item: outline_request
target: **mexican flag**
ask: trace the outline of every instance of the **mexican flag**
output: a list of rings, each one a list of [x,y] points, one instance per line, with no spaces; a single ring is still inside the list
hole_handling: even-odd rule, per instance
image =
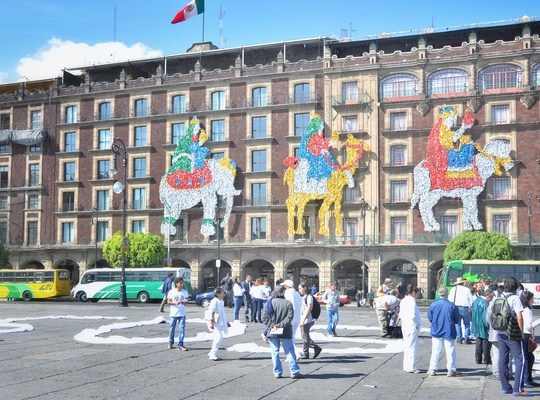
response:
[[[177,13],[171,22],[173,24],[179,23],[184,21],[192,17],[204,13],[204,0],[193,0],[189,3]]]

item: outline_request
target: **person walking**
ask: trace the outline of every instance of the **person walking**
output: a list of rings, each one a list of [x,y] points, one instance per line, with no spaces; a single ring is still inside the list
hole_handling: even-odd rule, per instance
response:
[[[250,292],[252,285],[253,287],[252,276],[248,273],[241,285],[243,290],[245,311],[244,314],[246,322],[253,322],[254,318],[252,299]]]
[[[456,335],[456,325],[460,318],[459,311],[452,302],[448,301],[448,290],[444,287],[439,289],[438,293],[440,298],[431,304],[427,313],[427,317],[431,324],[431,328],[430,332],[432,339],[432,348],[428,375],[432,376],[436,375],[443,347],[444,347],[446,356],[447,376],[452,377],[457,376],[455,343]]]
[[[187,291],[183,288],[184,284],[184,281],[182,277],[177,277],[174,281],[175,287],[170,290],[167,296],[167,302],[170,306],[170,318],[169,341],[168,348],[172,350],[174,343],[174,339],[176,327],[177,325],[179,330],[178,335],[178,350],[183,351],[187,351],[187,349],[184,345],[185,328],[186,318],[186,311],[185,304],[187,304],[189,295]]]
[[[532,309],[534,302],[534,293],[529,291],[524,290],[521,294],[520,299],[523,306],[523,338],[522,345],[524,357],[524,364],[523,368],[524,372],[524,381],[523,386],[529,388],[540,386],[534,382],[532,375],[532,371],[535,360],[534,351],[529,351],[529,341],[531,337],[534,337],[534,330],[537,325],[540,324],[540,320],[532,321]]]
[[[332,283],[327,291],[323,294],[323,301],[326,305],[327,311],[327,332],[328,336],[336,337],[337,335],[336,330],[339,320],[340,293],[337,287],[337,283]]]
[[[218,355],[218,351],[222,344],[224,337],[228,332],[230,325],[226,316],[224,304],[225,290],[218,286],[214,291],[214,297],[209,305],[208,314],[209,319],[208,321],[208,325],[213,335],[213,340],[210,352],[208,354],[210,360],[215,361],[220,361],[221,359]]]
[[[505,297],[509,307],[510,317],[507,330],[497,330],[497,339],[499,346],[499,377],[503,393],[508,394],[513,393],[514,396],[527,396],[530,394],[525,391],[523,386],[524,380],[522,343],[523,331],[523,306],[521,300],[516,294],[518,287],[518,282],[515,277],[506,277],[503,282],[503,291],[502,296]],[[514,377],[514,387],[509,382],[509,359],[511,353],[514,361],[515,370]]]
[[[460,319],[456,324],[456,334],[457,336],[456,341],[461,344],[465,341],[466,344],[472,344],[470,335],[471,321],[471,308],[473,300],[472,294],[468,284],[467,280],[462,277],[458,277],[454,285],[449,294],[449,299],[458,309],[460,315]],[[462,321],[465,329],[463,333],[462,329]]]
[[[303,351],[301,357],[303,359],[309,359],[309,348],[313,348],[314,352],[313,359],[317,358],[323,349],[314,343],[310,335],[310,331],[315,321],[312,315],[313,304],[317,301],[311,293],[310,295],[307,285],[303,283],[298,285],[298,290],[302,298],[302,305],[300,321],[300,325],[303,342]]]
[[[487,311],[490,302],[493,298],[493,291],[488,288],[484,289],[480,289],[477,293],[477,297],[474,301],[471,308],[472,326],[472,331],[474,332],[476,339],[475,352],[476,364],[482,364],[489,365],[492,363],[491,356],[491,344],[489,340],[489,320],[487,316]]]
[[[174,275],[173,273],[169,273],[167,277],[164,279],[161,290],[163,294],[163,298],[159,309],[160,312],[165,312],[164,309],[165,304],[167,304],[167,296],[172,287]]]
[[[400,303],[400,317],[402,325],[403,343],[404,347],[403,356],[403,371],[411,373],[418,373],[421,371],[417,368],[418,350],[418,340],[421,323],[421,318],[419,309],[416,303],[416,299],[420,290],[415,286],[411,284],[408,284],[406,290],[406,295]]]
[[[290,375],[291,379],[300,379],[305,377],[300,373],[300,369],[296,359],[292,331],[292,321],[294,317],[294,311],[292,303],[285,299],[285,287],[279,285],[273,293],[271,303],[271,311],[265,307],[263,313],[263,322],[270,331],[268,336],[268,340],[271,348],[271,352],[273,367],[273,373],[275,378],[282,378],[283,370],[280,358],[280,348],[282,347],[289,365]]]
[[[233,294],[234,316],[234,321],[239,321],[239,314],[243,301],[243,289],[241,285],[240,279],[239,277],[235,277],[232,292],[233,290]]]

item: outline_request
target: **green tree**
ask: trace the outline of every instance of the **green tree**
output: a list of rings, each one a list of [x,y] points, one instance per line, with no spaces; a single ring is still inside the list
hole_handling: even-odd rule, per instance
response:
[[[127,233],[126,236],[129,241],[129,249],[126,254],[126,262],[128,267],[149,267],[160,266],[166,255],[166,249],[161,237],[150,233]],[[118,231],[104,243],[103,254],[108,263],[112,267],[117,268],[121,267],[122,259],[122,245],[123,237],[122,232]]]
[[[9,248],[8,250],[0,240],[0,268],[5,268],[5,267],[8,262],[10,257],[10,253]]]
[[[495,232],[487,232],[475,231],[473,232],[465,232],[457,236],[450,241],[445,249],[443,258],[445,263],[450,261],[457,260],[488,259],[486,260],[512,260],[514,256],[509,239],[503,234]]]

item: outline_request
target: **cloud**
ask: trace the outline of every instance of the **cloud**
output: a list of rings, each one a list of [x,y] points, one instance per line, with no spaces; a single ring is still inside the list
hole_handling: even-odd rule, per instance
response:
[[[164,54],[160,49],[152,49],[142,43],[138,43],[128,46],[120,42],[105,42],[93,44],[81,43],[76,43],[72,41],[67,41],[56,38],[51,38],[44,47],[40,48],[37,52],[30,57],[25,57],[19,60],[18,65],[16,70],[18,74],[31,80],[35,80],[53,78],[59,76],[62,70],[66,68],[80,67],[131,60],[160,57]]]

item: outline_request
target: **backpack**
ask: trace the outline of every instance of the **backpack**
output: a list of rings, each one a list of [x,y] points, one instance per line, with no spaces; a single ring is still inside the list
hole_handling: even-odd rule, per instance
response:
[[[320,304],[314,296],[310,295],[308,296],[311,296],[313,300],[312,303],[311,315],[314,320],[315,318],[315,320],[319,318],[321,312],[321,308]],[[306,306],[307,304],[307,295],[305,300]]]
[[[503,296],[495,299],[492,307],[491,312],[489,319],[490,323],[494,330],[500,331],[507,330],[509,325],[509,321],[511,316],[510,309],[507,296]]]

